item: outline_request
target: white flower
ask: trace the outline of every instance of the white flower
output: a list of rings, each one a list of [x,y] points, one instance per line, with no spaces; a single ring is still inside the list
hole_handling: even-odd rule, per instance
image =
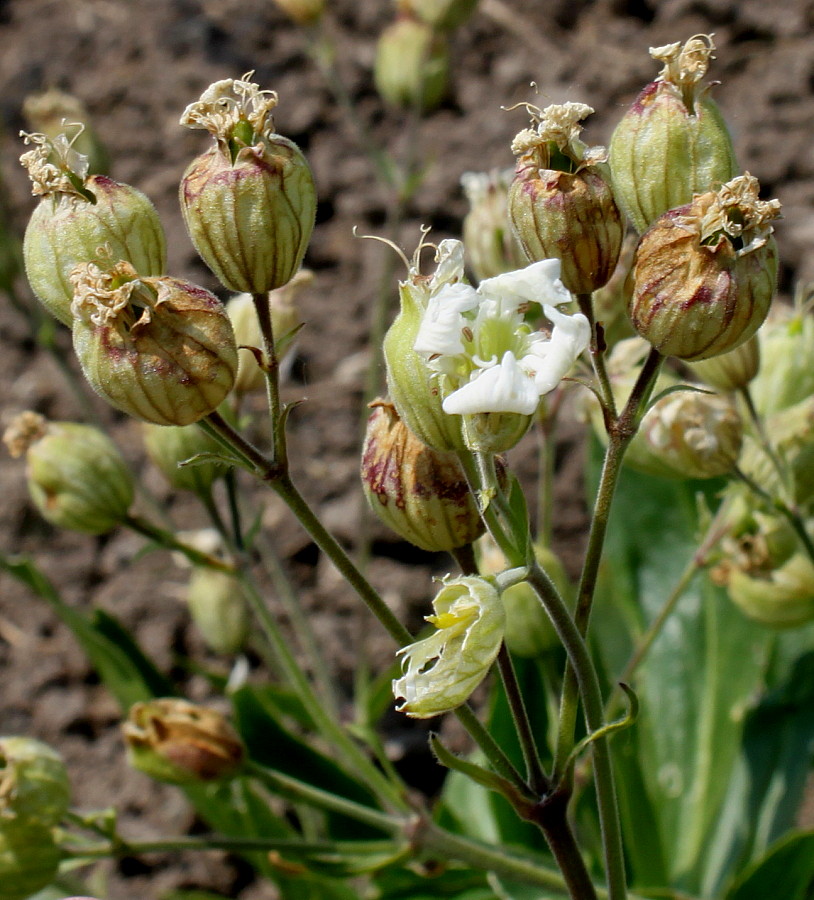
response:
[[[571,296],[559,280],[560,260],[541,260],[519,270],[483,280],[477,290],[460,282],[445,281],[431,292],[413,348],[425,357],[428,365],[436,374],[444,398],[442,408],[448,414],[513,413],[529,416],[536,410],[541,396],[555,389],[588,345],[590,334],[589,321],[580,313],[568,317],[555,307],[571,300]],[[531,332],[522,315],[531,303],[540,303],[554,330],[549,338],[542,332]],[[463,262],[459,254],[448,251],[448,259]]]
[[[463,704],[486,675],[500,648],[504,635],[505,617],[499,592],[492,581],[477,576],[465,576],[455,579],[447,579],[432,604],[436,614],[425,618],[438,629],[431,636],[401,649],[397,654],[403,658],[405,674],[392,683],[394,696],[404,701],[398,709],[415,718],[428,718],[453,709]]]

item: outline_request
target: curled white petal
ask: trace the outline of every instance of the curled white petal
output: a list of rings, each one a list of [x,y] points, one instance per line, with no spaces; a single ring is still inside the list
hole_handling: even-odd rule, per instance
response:
[[[578,313],[571,316],[564,315],[550,306],[544,306],[546,317],[555,325],[550,340],[536,340],[531,343],[530,353],[522,358],[521,365],[533,376],[535,387],[540,396],[555,389],[587,347],[590,339],[590,324],[585,316]]]
[[[404,701],[398,709],[415,718],[428,718],[455,708],[465,702],[487,673],[500,647],[503,638],[505,618],[499,592],[491,581],[475,576],[464,576],[458,579],[447,579],[433,602],[435,614],[426,618],[438,630],[429,637],[399,650],[404,666],[404,675],[391,683],[395,697]]]
[[[461,331],[466,323],[461,313],[476,308],[480,299],[477,293],[471,286],[461,283],[446,284],[430,298],[419,328],[414,345],[414,351],[430,356],[438,354],[452,356],[463,352]]]
[[[453,239],[444,239],[438,246],[436,257],[436,269],[430,280],[430,290],[434,291],[443,285],[458,282],[464,277],[464,246],[461,241]]]
[[[482,281],[477,290],[483,296],[504,306],[512,305],[515,310],[522,304],[532,302],[557,306],[572,301],[572,296],[559,279],[561,264],[559,259],[545,259],[534,263],[522,269],[502,274]]]
[[[534,377],[521,367],[511,351],[506,351],[500,363],[474,372],[470,381],[446,397],[441,407],[448,414],[470,414],[494,412],[509,412],[530,415],[536,410],[540,398],[540,394],[535,384]]]

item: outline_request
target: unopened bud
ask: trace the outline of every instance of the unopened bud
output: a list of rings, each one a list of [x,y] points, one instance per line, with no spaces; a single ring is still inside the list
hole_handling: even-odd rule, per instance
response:
[[[728,574],[727,591],[732,602],[748,617],[762,624],[776,628],[787,628],[798,627],[814,619],[814,565],[805,553],[798,552],[780,566],[765,574],[751,574],[734,567]]]
[[[166,426],[143,423],[144,444],[149,457],[174,489],[190,491],[200,496],[208,496],[214,481],[225,474],[228,469],[226,465],[217,461],[207,460],[196,461],[194,457],[201,454],[222,453],[222,447],[217,441],[196,424],[184,426]]]
[[[216,653],[233,654],[241,650],[247,638],[249,630],[249,615],[243,586],[240,580],[229,574],[199,567],[192,572],[187,594],[187,601],[190,615],[208,647]]]
[[[476,277],[480,280],[518,269],[526,265],[526,258],[514,235],[508,215],[508,192],[512,177],[512,173],[495,170],[488,173],[468,172],[461,176],[461,183],[471,208],[463,220],[463,239],[469,263]]]
[[[25,737],[0,737],[0,828],[8,822],[49,828],[59,824],[69,806],[70,800],[70,784],[63,760],[57,752],[43,742]]]
[[[381,520],[404,539],[427,551],[448,551],[474,542],[485,530],[456,454],[433,450],[416,438],[401,420],[392,404],[379,400],[373,403],[363,447],[361,471],[363,487],[370,506]]]
[[[324,11],[325,0],[275,0],[277,6],[281,8],[283,12],[287,14],[291,20],[300,25],[312,25],[318,22],[322,16]]]
[[[49,422],[34,412],[25,412],[14,420],[2,437],[12,456],[26,455],[28,488],[33,501],[44,518],[57,527],[92,534],[101,534],[110,531],[125,519],[134,497],[133,477],[117,448],[104,433],[92,426],[65,422]]]
[[[752,337],[731,351],[714,357],[689,364],[690,370],[705,383],[719,392],[730,393],[740,390],[748,385],[756,375],[760,366],[760,351],[757,335]]]
[[[26,273],[32,290],[51,313],[66,325],[71,326],[73,293],[70,276],[75,266],[95,260],[103,245],[113,258],[127,261],[138,275],[155,276],[163,274],[166,264],[166,244],[162,226],[154,207],[145,195],[133,188],[101,175],[88,175],[88,159],[77,152],[63,133],[52,141],[40,134],[25,135],[26,142],[35,146],[20,159],[28,169],[34,194],[43,196],[30,219],[24,236],[23,251]]]
[[[407,0],[401,5],[436,30],[451,30],[463,24],[472,14],[478,4],[478,0]]]
[[[792,311],[780,304],[774,304],[769,316],[757,335],[760,344],[761,362],[760,372],[749,387],[756,408],[763,417],[790,407],[814,394],[814,367],[810,364],[814,356],[814,317],[806,303],[807,295],[812,295],[812,285],[802,288],[799,306]]]
[[[55,841],[52,830],[43,826],[27,825],[17,821],[5,822],[0,819],[0,900],[25,900],[50,884],[56,876],[62,853]]]
[[[91,386],[112,405],[137,418],[160,425],[186,425],[197,421],[215,410],[231,390],[237,370],[237,350],[231,325],[223,306],[215,296],[199,286],[167,276],[159,278],[140,278],[128,263],[100,259],[100,264],[92,263],[76,267],[71,275],[75,290],[73,344],[84,373]]]
[[[529,261],[558,257],[562,265],[560,277],[566,288],[574,294],[591,293],[606,284],[614,272],[621,249],[624,230],[605,171],[606,151],[601,147],[589,148],[578,138],[582,127],[579,122],[594,110],[580,102],[549,106],[544,111],[528,105],[533,127],[518,133],[511,147],[518,159],[515,178],[509,193],[509,214],[517,237]]]
[[[662,354],[694,362],[732,350],[756,333],[767,314],[776,285],[777,251],[771,221],[779,215],[779,201],[759,201],[757,180],[747,173],[722,186],[719,190],[696,196],[690,204],[664,213],[642,237],[636,252],[633,272],[634,288],[629,311],[635,329]]]
[[[449,67],[449,50],[445,36],[437,33],[426,23],[405,16],[387,27],[381,34],[378,41],[374,69],[374,81],[377,91],[387,104],[397,108],[431,110],[439,104],[447,91]]]
[[[433,601],[434,614],[425,618],[437,629],[431,636],[402,648],[397,654],[402,658],[405,674],[392,682],[393,691],[397,700],[403,701],[399,710],[414,718],[429,718],[456,708],[465,702],[487,674],[502,644],[505,618],[500,594],[492,580],[474,576],[445,579],[441,589]]]
[[[312,174],[304,155],[292,141],[276,133],[271,112],[278,102],[276,92],[260,90],[247,73],[242,80],[229,79],[211,84],[198,101],[187,107],[180,121],[183,126],[208,130],[215,139],[215,146],[189,164],[180,184],[180,201],[184,220],[195,249],[225,287],[235,292],[264,293],[286,284],[300,267],[314,227],[316,208],[316,192]]]
[[[245,752],[240,738],[222,714],[211,708],[196,705],[180,699],[168,698],[134,704],[122,729],[128,752],[128,760],[133,767],[160,781],[175,784],[187,784],[227,779],[237,775],[243,763]]]
[[[705,479],[729,474],[737,463],[743,439],[743,424],[733,403],[728,398],[689,389],[676,391],[658,400],[647,412],[629,449],[629,463],[641,470],[670,477]]]
[[[226,309],[232,323],[238,349],[239,366],[234,388],[237,393],[242,395],[259,389],[265,385],[265,377],[254,351],[263,348],[263,339],[252,295],[244,293],[233,297],[226,303]],[[293,341],[300,319],[296,304],[296,295],[305,287],[311,284],[314,276],[310,270],[299,270],[286,285],[268,293],[268,300],[278,360],[283,366],[283,371],[293,345]]]
[[[644,88],[616,128],[610,142],[610,163],[616,200],[638,232],[643,233],[662,213],[691,202],[694,194],[707,192],[730,180],[737,170],[731,139],[718,107],[709,95],[709,86],[701,85],[714,49],[711,35],[695,35],[682,46],[680,42],[650,49],[651,56],[665,64],[658,78]]]

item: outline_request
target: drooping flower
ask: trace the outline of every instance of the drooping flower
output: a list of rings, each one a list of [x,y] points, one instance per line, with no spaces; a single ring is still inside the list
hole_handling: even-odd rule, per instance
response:
[[[435,614],[425,618],[438,629],[433,635],[401,649],[405,672],[401,678],[393,681],[393,691],[396,699],[404,700],[399,710],[414,718],[429,718],[454,709],[464,703],[486,675],[500,648],[504,632],[504,612],[499,592],[491,580],[473,575],[446,580],[433,602]]]

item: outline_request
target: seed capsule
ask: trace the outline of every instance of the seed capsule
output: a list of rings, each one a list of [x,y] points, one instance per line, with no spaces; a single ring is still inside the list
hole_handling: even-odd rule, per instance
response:
[[[621,249],[624,230],[604,168],[607,155],[603,147],[587,148],[578,137],[582,127],[578,122],[594,111],[590,107],[576,102],[550,106],[543,110],[529,106],[533,127],[519,133],[511,146],[518,157],[515,178],[509,192],[509,215],[516,235],[529,261],[556,258],[562,260],[561,279],[566,288],[574,294],[591,293],[606,284],[613,274]]]
[[[40,134],[25,135],[26,142],[35,144],[34,149],[22,155],[21,162],[28,168],[33,194],[43,197],[30,218],[24,237],[23,251],[26,274],[33,291],[50,312],[64,324],[71,326],[73,291],[69,277],[75,266],[95,260],[103,245],[114,258],[127,261],[138,275],[155,276],[163,274],[166,264],[166,243],[162,226],[154,207],[145,195],[133,188],[102,175],[87,175],[88,159],[75,151],[64,133],[52,141]]]
[[[463,239],[469,263],[476,277],[480,280],[521,268],[526,264],[526,258],[514,235],[508,215],[508,191],[512,176],[511,172],[494,171],[487,173],[468,172],[461,176],[461,184],[471,207],[463,222]]]
[[[38,740],[19,736],[0,737],[0,827],[7,822],[50,828],[58,824],[69,807],[70,799],[70,785],[67,772],[61,756],[49,746]]]
[[[214,411],[231,390],[237,372],[237,351],[231,324],[222,304],[215,296],[200,287],[168,276],[159,278],[139,278],[128,263],[102,260],[100,266],[93,262],[76,268],[71,276],[75,288],[73,344],[84,373],[91,386],[112,405],[137,418],[160,425],[189,425]]]
[[[189,164],[180,184],[181,210],[194,247],[222,284],[234,292],[265,293],[286,284],[300,267],[315,223],[316,193],[312,173],[302,152],[293,142],[275,132],[271,112],[278,102],[275,92],[261,91],[248,74],[241,80],[228,79],[214,83],[182,114],[182,126],[206,129],[215,137],[215,146]]]
[[[186,465],[181,465],[197,455],[222,452],[221,445],[196,424],[184,426],[165,426],[143,423],[144,444],[149,457],[174,489],[188,491],[207,497],[214,481],[225,474],[229,467],[216,461],[193,461]]]
[[[710,35],[695,35],[682,46],[680,42],[650,49],[651,56],[665,64],[656,80],[645,87],[615,129],[610,145],[610,166],[617,201],[640,235],[664,212],[691,202],[694,194],[712,190],[733,178],[737,170],[731,139],[718,107],[709,94],[709,87],[701,84],[715,48]]]
[[[455,454],[433,450],[415,437],[400,419],[393,405],[381,400],[373,402],[363,448],[361,472],[364,490],[370,506],[381,520],[403,538],[425,550],[438,552],[451,550],[472,542],[483,534],[484,528],[464,474]]]
[[[13,456],[26,455],[28,488],[33,501],[45,519],[57,527],[92,534],[103,534],[113,529],[125,519],[134,497],[134,478],[117,448],[103,432],[89,425],[64,422],[49,422],[34,412],[24,412],[14,420],[4,434],[3,440]]]
[[[62,853],[56,843],[51,829],[40,826],[26,825],[16,821],[0,824],[0,900],[25,900],[50,884],[56,876]]]
[[[242,583],[232,575],[199,567],[191,576],[187,594],[187,601],[190,615],[208,647],[216,653],[231,654],[239,652],[244,645],[249,633],[249,615]]]
[[[222,714],[211,708],[196,705],[180,699],[168,698],[134,704],[122,729],[128,752],[128,760],[133,767],[160,781],[175,784],[193,784],[199,782],[216,781],[234,777],[241,768],[245,753],[241,740]]]
[[[696,196],[690,204],[664,213],[642,237],[636,252],[633,270],[634,289],[628,312],[637,331],[662,354],[694,362],[728,352],[753,336],[766,317],[776,284],[777,252],[770,222],[779,215],[780,201],[759,201],[757,180],[747,173],[722,186],[719,190]]]

